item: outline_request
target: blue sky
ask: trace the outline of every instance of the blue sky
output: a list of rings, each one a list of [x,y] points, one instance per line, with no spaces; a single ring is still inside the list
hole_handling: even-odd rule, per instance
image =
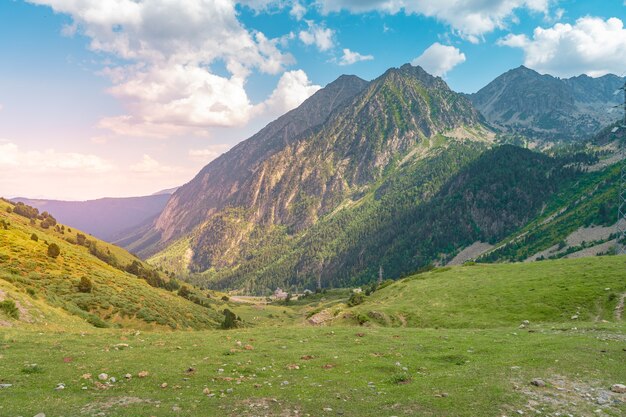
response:
[[[369,81],[391,68],[411,61],[440,76],[456,91],[474,92],[505,71],[523,64],[542,72],[564,77],[586,73],[593,76],[626,71],[626,7],[623,0],[439,0],[435,2],[419,0],[71,0],[2,0],[0,8],[0,195],[75,199],[146,194],[187,182],[202,166],[342,74],[355,74]]]

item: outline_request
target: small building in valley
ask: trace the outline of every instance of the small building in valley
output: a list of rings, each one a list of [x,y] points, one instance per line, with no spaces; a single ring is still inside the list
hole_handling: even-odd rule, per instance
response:
[[[274,293],[274,298],[278,300],[284,300],[287,298],[288,294],[288,293],[282,290],[281,288],[277,288]]]

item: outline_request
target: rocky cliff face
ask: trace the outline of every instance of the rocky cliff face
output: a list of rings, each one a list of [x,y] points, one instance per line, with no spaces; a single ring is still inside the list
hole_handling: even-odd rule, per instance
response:
[[[533,139],[564,140],[580,139],[588,137],[604,126],[615,121],[619,116],[612,107],[618,103],[619,97],[613,94],[623,84],[624,80],[614,75],[592,78],[584,75],[567,79],[561,79],[541,74],[522,66],[500,76],[478,92],[469,96],[472,102],[491,124],[502,129],[506,132],[523,134]]]
[[[207,166],[190,182],[176,192],[155,224],[161,239],[147,251],[158,249],[177,238],[193,233],[192,245],[194,269],[200,270],[232,264],[239,257],[238,247],[260,226],[274,225],[286,228],[290,234],[302,231],[333,210],[349,196],[362,192],[418,145],[423,145],[442,132],[481,126],[481,117],[467,98],[450,90],[444,81],[428,74],[423,69],[408,65],[392,69],[370,83],[354,77],[343,76],[313,96],[297,109],[285,115]]]

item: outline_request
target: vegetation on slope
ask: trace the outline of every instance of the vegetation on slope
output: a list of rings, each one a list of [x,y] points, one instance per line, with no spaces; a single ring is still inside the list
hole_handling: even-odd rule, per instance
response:
[[[15,206],[5,201],[0,201],[0,279],[10,284],[2,284],[3,298],[20,300],[14,291],[25,292],[34,303],[42,300],[51,307],[58,307],[98,327],[119,326],[145,327],[164,326],[171,328],[202,328],[215,327],[222,318],[212,307],[222,303],[208,299],[207,295],[188,288],[179,295],[156,287],[166,287],[181,290],[167,277],[153,269],[122,249],[85,235],[79,231],[59,224],[49,215],[42,216],[22,205]],[[59,248],[55,257],[50,248]]]

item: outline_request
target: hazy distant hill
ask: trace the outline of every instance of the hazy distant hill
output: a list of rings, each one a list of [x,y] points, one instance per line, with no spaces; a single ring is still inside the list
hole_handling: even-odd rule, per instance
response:
[[[60,222],[82,230],[106,241],[111,241],[122,232],[140,225],[160,214],[171,195],[165,191],[155,195],[125,198],[107,198],[85,201],[66,201],[20,198],[14,198],[13,201],[22,202],[39,209],[40,212],[47,211],[54,214]]]

